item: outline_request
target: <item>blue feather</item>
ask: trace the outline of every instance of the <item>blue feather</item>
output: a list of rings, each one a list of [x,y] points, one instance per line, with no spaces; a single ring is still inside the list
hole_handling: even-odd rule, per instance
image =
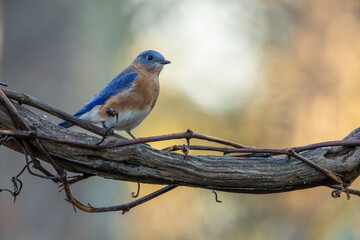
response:
[[[134,81],[138,78],[138,73],[134,72],[130,72],[131,68],[127,68],[113,79],[112,81],[105,86],[105,88],[88,101],[82,109],[77,112],[74,116],[79,117],[83,115],[85,113],[90,111],[95,107],[99,105],[103,105],[110,97],[118,93],[120,93],[132,87]],[[71,127],[73,125],[65,121],[57,125],[67,128]]]
[[[64,121],[60,123],[57,125],[65,128],[68,128],[73,126],[74,125],[66,121]]]

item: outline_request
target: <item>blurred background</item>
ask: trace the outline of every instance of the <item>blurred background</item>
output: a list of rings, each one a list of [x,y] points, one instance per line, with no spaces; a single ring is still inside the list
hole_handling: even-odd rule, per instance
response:
[[[86,0],[54,0],[10,1],[1,1],[1,81],[8,83],[10,89],[27,93],[68,112],[73,113],[132,61],[143,50],[152,49],[160,52],[173,63],[166,66],[161,74],[161,92],[156,106],[147,119],[133,131],[135,136],[142,137],[183,131],[190,127],[193,131],[236,141],[250,146],[280,148],[308,144],[321,141],[342,139],[360,124],[360,2],[356,0],[304,0],[252,1],[240,0],[218,1],[212,0],[200,1],[110,0],[106,1]],[[26,172],[22,177],[24,189],[15,203],[8,193],[0,193],[0,240],[25,239],[280,239],[360,239],[360,203],[358,197],[333,199],[329,188],[319,188],[279,194],[261,195],[218,193],[223,204],[216,203],[213,194],[208,190],[189,188],[179,188],[132,210],[124,215],[117,212],[112,213],[90,214],[74,210],[52,182],[30,176]],[[136,190],[136,184],[95,178],[72,186],[73,191],[82,202],[98,206],[112,205],[131,201],[130,193]],[[11,187],[10,179],[24,166],[23,156],[2,147],[0,151],[0,187]],[[141,195],[155,191],[160,186],[142,185]],[[174,142],[151,144],[160,149]]]

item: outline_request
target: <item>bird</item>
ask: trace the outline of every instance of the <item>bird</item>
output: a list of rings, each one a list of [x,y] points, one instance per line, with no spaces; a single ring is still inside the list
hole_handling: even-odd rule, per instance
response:
[[[141,53],[132,61],[130,65],[121,72],[99,92],[87,102],[83,108],[73,115],[75,116],[104,128],[104,134],[103,138],[98,144],[104,141],[105,138],[113,133],[113,129],[127,132],[133,139],[137,138],[130,132],[136,127],[146,118],[153,108],[158,98],[160,88],[159,79],[159,75],[165,65],[172,62],[166,60],[164,56],[158,52],[153,50],[148,50]],[[65,120],[57,125],[68,128],[74,125]]]

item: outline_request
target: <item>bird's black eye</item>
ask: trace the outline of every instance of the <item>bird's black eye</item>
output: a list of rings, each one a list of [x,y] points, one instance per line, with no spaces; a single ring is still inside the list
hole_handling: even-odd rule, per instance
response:
[[[153,56],[152,55],[148,55],[147,58],[147,60],[151,61],[153,58]]]

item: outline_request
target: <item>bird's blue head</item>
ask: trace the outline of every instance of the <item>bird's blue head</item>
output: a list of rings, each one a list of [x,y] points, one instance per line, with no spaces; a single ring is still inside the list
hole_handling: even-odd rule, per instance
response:
[[[163,66],[167,64],[171,63],[171,62],[165,59],[163,55],[156,51],[150,50],[148,50],[141,53],[137,56],[133,62],[133,63],[138,64],[145,65],[149,70],[158,69],[162,69]]]

